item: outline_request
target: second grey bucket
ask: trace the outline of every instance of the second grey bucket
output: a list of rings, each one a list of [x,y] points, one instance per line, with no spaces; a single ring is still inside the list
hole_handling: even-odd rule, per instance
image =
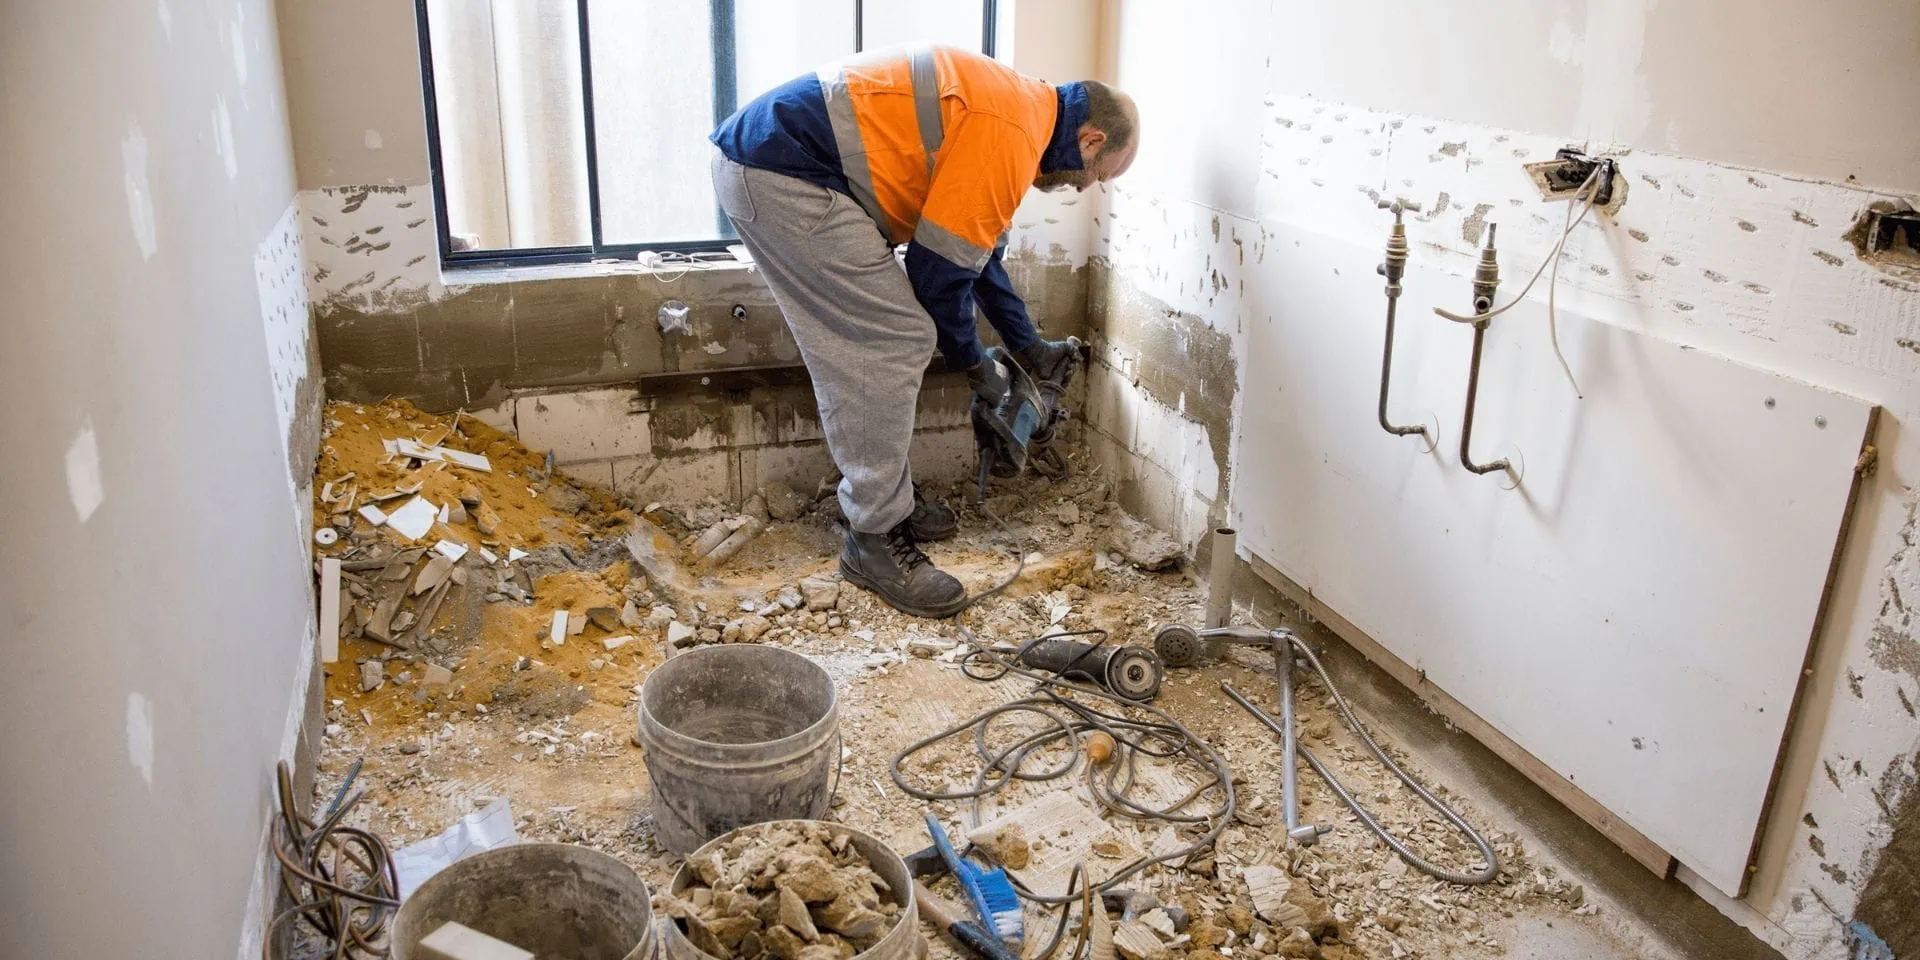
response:
[[[717,836],[746,825],[780,819],[821,819],[828,810],[840,753],[836,691],[826,671],[806,657],[776,647],[738,644],[703,647],[673,656],[653,672],[643,684],[639,701],[637,735],[652,784],[652,809],[659,843],[675,853],[687,855]]]

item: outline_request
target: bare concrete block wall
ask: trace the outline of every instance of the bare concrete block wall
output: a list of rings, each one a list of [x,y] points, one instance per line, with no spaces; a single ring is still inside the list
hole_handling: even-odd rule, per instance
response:
[[[313,648],[306,518],[319,393],[312,366],[293,171],[273,7],[267,2],[123,4],[86,0],[15,0],[0,10],[0,232],[8,238],[0,288],[7,343],[0,351],[0,491],[0,621],[6,623],[0,712],[0,956],[217,958],[257,956],[271,888],[263,857],[275,762],[292,754],[310,700]]]

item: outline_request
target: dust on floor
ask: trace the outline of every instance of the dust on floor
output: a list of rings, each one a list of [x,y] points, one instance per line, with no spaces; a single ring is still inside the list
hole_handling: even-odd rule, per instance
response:
[[[946,623],[903,617],[853,586],[837,585],[826,609],[820,582],[837,582],[838,535],[815,503],[793,521],[774,521],[725,566],[703,570],[685,554],[699,533],[732,513],[720,504],[620,504],[609,492],[573,483],[513,441],[466,420],[445,442],[488,454],[496,466],[480,500],[521,521],[504,537],[437,528],[472,545],[546,547],[533,578],[503,562],[467,570],[468,615],[445,606],[405,648],[350,638],[327,670],[327,730],[316,795],[330,796],[353,760],[365,761],[356,786],[369,794],[355,813],[395,848],[433,834],[496,797],[511,799],[522,838],[587,844],[625,860],[660,891],[679,862],[655,841],[643,754],[633,742],[637,686],[661,663],[667,630],[692,630],[691,643],[750,637],[813,657],[835,678],[846,746],[831,818],[880,837],[904,854],[927,844],[922,815],[929,807],[957,832],[975,822],[967,802],[921,803],[894,786],[889,763],[908,744],[991,706],[1028,695],[1032,685],[1011,676],[988,684],[966,679],[951,644],[962,626],[986,642],[1019,642],[1052,629],[1105,629],[1112,643],[1148,645],[1160,624],[1199,621],[1205,596],[1188,572],[1141,570],[1164,562],[1164,544],[1112,505],[1109,485],[1093,470],[1058,485],[1029,476],[999,484],[988,504],[998,521],[964,510],[961,536],[927,550],[976,592],[1005,580],[1016,564],[1009,543],[1025,544],[1026,570],[1010,588]],[[1223,663],[1171,672],[1157,704],[1218,750],[1233,769],[1240,810],[1209,851],[1148,870],[1129,884],[1186,909],[1193,923],[1155,951],[1169,960],[1254,956],[1471,957],[1505,954],[1513,931],[1580,924],[1584,940],[1606,940],[1579,886],[1534,863],[1515,834],[1489,831],[1503,862],[1496,883],[1463,889],[1409,870],[1304,767],[1300,777],[1303,820],[1335,827],[1314,847],[1288,846],[1281,821],[1278,741],[1220,691],[1221,680],[1271,704],[1272,676],[1264,657],[1238,650]],[[1314,679],[1299,687],[1303,734],[1379,819],[1430,859],[1464,869],[1478,857],[1471,845],[1368,756]],[[1268,866],[1329,909],[1338,933],[1319,944],[1285,943],[1291,931],[1268,924],[1247,883]],[[423,494],[457,498],[462,490],[431,465],[367,469],[385,453],[375,442],[356,457],[323,458],[322,469],[399,486],[429,469]],[[981,764],[971,747],[949,742],[903,765],[903,776],[923,788],[970,783]],[[332,415],[335,433],[407,435],[445,425],[401,405]],[[982,818],[1061,792],[1091,803],[1079,771],[1055,781],[1015,784],[982,804]],[[1107,817],[1120,851],[1189,841],[1207,829]],[[1173,796],[1201,781],[1175,764],[1144,761],[1140,775],[1148,792]],[[658,528],[651,565],[631,562],[622,541],[633,525]],[[395,533],[350,528],[341,546],[397,554]],[[599,615],[553,643],[553,612]],[[1051,934],[1054,911],[1028,907],[1029,937]],[[1472,823],[1488,824],[1486,812],[1436,786]],[[585,493],[586,503],[547,497],[556,484]],[[955,956],[952,945],[927,928],[934,955]],[[527,601],[491,587],[530,581]],[[1419,776],[1420,759],[1395,752],[1396,760]],[[961,491],[927,491],[958,505]],[[427,664],[451,671],[425,683]],[[960,903],[950,883],[935,890]]]

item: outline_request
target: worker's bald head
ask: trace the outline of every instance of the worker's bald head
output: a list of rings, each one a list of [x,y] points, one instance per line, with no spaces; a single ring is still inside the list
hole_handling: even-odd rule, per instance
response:
[[[1084,169],[1039,174],[1034,185],[1043,190],[1055,190],[1068,187],[1081,191],[1119,176],[1130,166],[1137,151],[1139,123],[1137,109],[1131,97],[1099,81],[1083,81],[1089,114],[1077,134]]]

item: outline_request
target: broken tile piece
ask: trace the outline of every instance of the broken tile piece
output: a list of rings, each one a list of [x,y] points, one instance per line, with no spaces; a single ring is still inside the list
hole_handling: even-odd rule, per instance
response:
[[[630,635],[622,635],[603,639],[603,647],[608,651],[616,650],[635,639]]]
[[[422,497],[416,496],[404,505],[392,513],[387,520],[387,526],[410,540],[416,540],[427,535],[432,528],[438,515],[438,508]]]
[[[549,640],[556,646],[565,644],[568,631],[569,614],[564,610],[558,610],[553,613],[549,635]]]
[[[450,560],[457,561],[467,553],[469,548],[462,544],[444,539],[436,543],[433,549],[438,553]]]
[[[443,447],[437,448],[442,458],[448,462],[460,467],[486,473],[492,472],[490,462],[486,456]]]
[[[385,525],[388,521],[387,515],[371,503],[359,508],[357,512],[373,526],[378,527]]]
[[[588,621],[585,613],[569,613],[566,628],[567,636],[577,636],[583,632]]]

